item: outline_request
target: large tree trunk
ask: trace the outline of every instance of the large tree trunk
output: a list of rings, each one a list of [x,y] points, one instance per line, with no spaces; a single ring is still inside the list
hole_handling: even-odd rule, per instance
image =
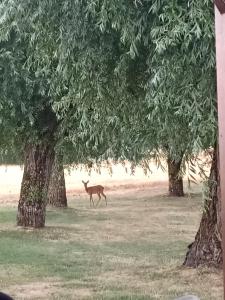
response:
[[[63,156],[58,154],[55,158],[52,170],[49,187],[48,192],[48,203],[53,206],[58,207],[67,207],[67,201],[66,192],[65,181],[63,163]]]
[[[188,251],[185,258],[184,265],[190,267],[197,267],[201,265],[220,267],[222,266],[222,256],[221,233],[221,217],[220,219],[221,205],[219,195],[219,175],[218,154],[217,150],[214,150],[213,158],[212,163],[211,170],[208,182],[208,195],[205,200],[204,209],[202,217],[198,231],[195,238],[194,242],[188,246]]]
[[[37,228],[44,227],[45,223],[45,213],[48,188],[50,176],[54,159],[54,145],[46,143],[34,144],[30,144],[26,146],[25,153],[25,157],[24,172],[21,187],[20,197],[18,206],[17,221],[17,225],[27,227],[33,227]]]
[[[169,158],[167,160],[168,166],[169,184],[169,195],[171,196],[175,196],[180,197],[184,196],[183,183],[183,179],[180,174],[180,171],[182,160],[179,160],[177,161],[173,159]]]
[[[18,226],[32,227],[39,228],[44,227],[45,223],[45,214],[50,176],[55,154],[54,148],[55,144],[55,135],[58,125],[56,115],[48,104],[49,99],[40,99],[40,103],[43,100],[43,107],[36,118],[34,125],[36,135],[34,140],[38,140],[39,142],[34,142],[28,141],[25,150],[24,172],[21,187],[20,197],[18,206],[17,221]]]

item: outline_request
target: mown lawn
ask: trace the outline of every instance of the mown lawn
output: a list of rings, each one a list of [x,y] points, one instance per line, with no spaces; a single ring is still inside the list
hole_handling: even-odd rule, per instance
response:
[[[48,208],[46,228],[41,230],[24,230],[15,226],[16,207],[0,207],[0,289],[13,295],[16,300],[29,299],[86,299],[151,300],[161,299],[169,300],[186,293],[193,293],[197,295],[203,300],[222,300],[222,273],[216,270],[203,268],[198,270],[184,269],[182,265],[187,246],[193,239],[200,220],[201,195],[197,194],[183,199],[169,198],[165,196],[153,195],[145,190],[134,189],[119,193],[109,194],[109,204],[107,208],[103,204],[97,209],[89,209],[89,201],[86,195],[74,196],[69,199],[69,209],[58,209]]]

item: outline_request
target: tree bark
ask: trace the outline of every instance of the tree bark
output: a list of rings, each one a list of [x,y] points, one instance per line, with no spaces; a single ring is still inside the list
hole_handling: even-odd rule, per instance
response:
[[[58,154],[55,158],[52,170],[49,187],[48,192],[48,203],[53,206],[58,207],[67,207],[67,201],[66,192],[65,181],[63,163],[63,156]]]
[[[18,205],[17,222],[18,227],[19,226],[40,228],[45,226],[45,215],[47,200],[47,196],[51,171],[55,154],[54,148],[55,144],[55,135],[58,125],[56,116],[49,104],[49,99],[42,99],[43,105],[36,118],[33,125],[34,129],[34,134],[33,141],[27,141],[25,149],[24,172],[21,187],[20,197]]]
[[[52,166],[54,159],[54,145],[47,143],[34,144],[30,144],[26,146],[25,153],[25,157],[24,172],[21,187],[20,197],[18,206],[17,221],[17,226],[32,227],[39,228],[44,227],[45,223],[45,215],[47,195],[49,182]]]
[[[173,196],[180,197],[184,196],[183,183],[183,179],[179,173],[180,173],[180,170],[182,161],[181,159],[177,161],[173,159],[169,158],[168,159],[167,161],[168,165],[169,184],[169,196]]]
[[[204,209],[202,217],[198,231],[195,237],[195,241],[189,245],[184,264],[186,266],[195,268],[201,265],[218,267],[222,267],[222,256],[221,233],[221,218],[220,216],[221,208],[219,182],[219,176],[218,153],[216,149],[214,151],[211,168],[210,174],[208,182],[208,195],[205,200]]]

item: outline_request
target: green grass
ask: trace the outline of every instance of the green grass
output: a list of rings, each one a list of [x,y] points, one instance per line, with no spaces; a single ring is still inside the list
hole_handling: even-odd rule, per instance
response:
[[[222,300],[222,291],[221,272],[211,269],[202,269],[196,270],[186,269],[181,266],[183,261],[187,246],[193,239],[200,219],[200,194],[190,198],[179,199],[162,196],[148,196],[145,192],[132,193],[126,190],[126,193],[118,197],[111,195],[107,209],[103,204],[99,209],[90,209],[88,199],[83,196],[78,199],[70,199],[68,209],[48,209],[46,228],[39,230],[18,229],[15,225],[16,209],[9,207],[0,207],[0,285],[1,289],[13,295],[17,300],[28,299],[86,299],[151,300],[161,299],[169,300],[186,293],[195,293],[203,300]]]

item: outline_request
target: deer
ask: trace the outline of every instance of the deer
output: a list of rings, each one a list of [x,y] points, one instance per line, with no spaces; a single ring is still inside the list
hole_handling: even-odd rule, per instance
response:
[[[104,191],[104,187],[100,185],[93,186],[87,187],[87,183],[88,185],[89,181],[86,182],[82,181],[82,182],[84,185],[85,190],[90,196],[90,206],[91,208],[91,204],[92,202],[94,208],[94,203],[92,195],[95,194],[97,194],[99,198],[98,202],[96,206],[97,207],[101,199],[101,194],[105,199],[106,205],[107,207],[107,201],[106,196],[103,191]]]

